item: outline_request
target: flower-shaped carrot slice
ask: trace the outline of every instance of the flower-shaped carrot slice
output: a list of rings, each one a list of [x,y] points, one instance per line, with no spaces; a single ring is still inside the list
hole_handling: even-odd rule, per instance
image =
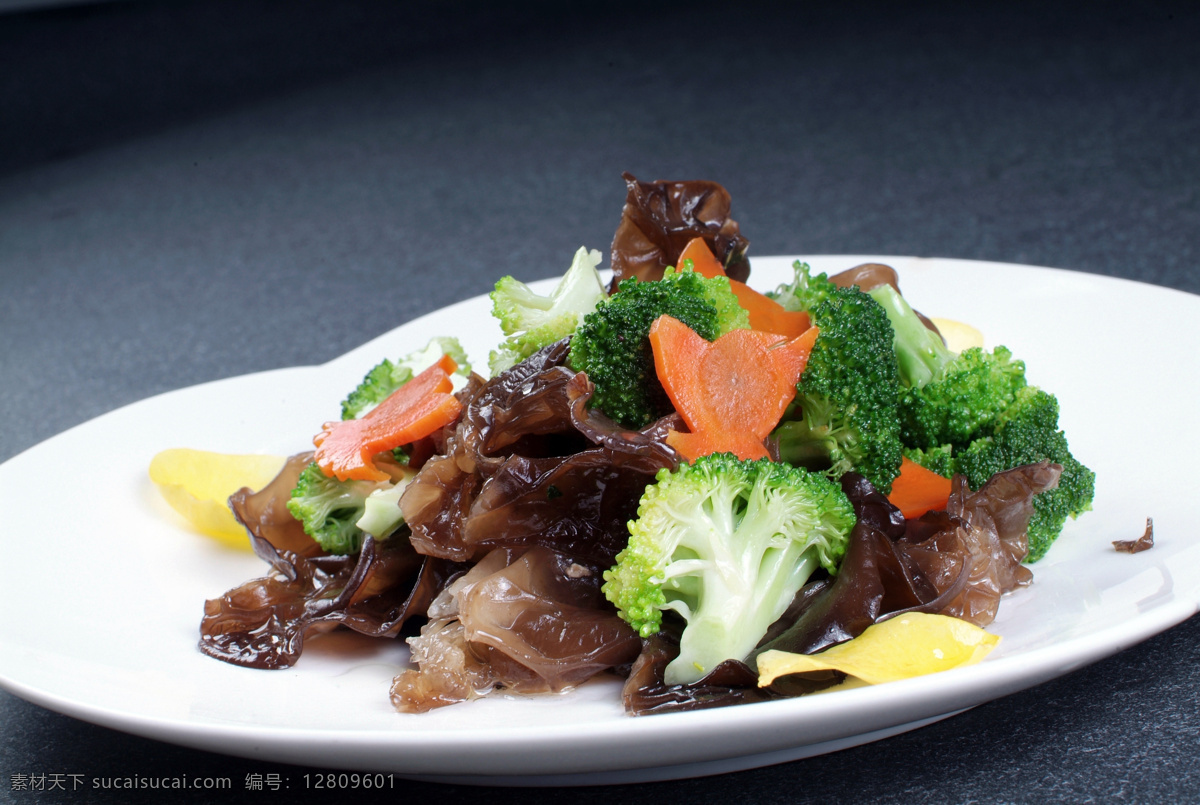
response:
[[[452,383],[449,376],[458,366],[449,356],[444,356],[440,361],[411,379],[376,407],[360,418],[326,423],[313,440],[317,448],[314,458],[325,474],[343,480],[388,480],[389,476],[374,466],[373,457],[377,454],[416,441],[455,421],[461,411],[461,405],[451,393]]]
[[[714,452],[731,452],[746,460],[768,456],[763,442],[780,419],[792,399],[818,331],[812,327],[798,338],[786,339],[777,334],[754,330],[733,330],[710,343],[675,318],[663,315],[651,326],[650,335],[658,378],[691,432],[669,434],[667,442],[688,460]]]

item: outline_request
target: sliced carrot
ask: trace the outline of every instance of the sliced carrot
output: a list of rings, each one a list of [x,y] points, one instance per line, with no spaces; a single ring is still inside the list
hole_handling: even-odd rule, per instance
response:
[[[699,358],[709,347],[709,342],[689,327],[673,317],[664,315],[654,321],[649,331],[649,337],[655,362],[656,375],[664,387],[676,410],[693,429],[702,426],[707,427],[711,424],[708,418],[709,407],[705,404],[703,394],[690,394],[691,386],[683,386],[685,366],[693,373],[699,362]],[[695,375],[687,379],[695,380]]]
[[[730,279],[730,285],[741,307],[748,312],[751,329],[779,334],[791,338],[801,335],[812,325],[808,313],[788,311],[777,302],[740,281]],[[722,265],[703,238],[694,238],[686,245],[677,262],[682,266],[685,260],[691,260],[694,271],[708,278],[727,276]]]
[[[708,432],[696,433],[670,430],[667,434],[665,442],[688,461],[693,461],[701,456],[719,453],[732,453],[744,460],[753,460],[770,457],[762,439],[743,433]]]
[[[678,266],[682,267],[685,260],[691,260],[693,270],[707,278],[711,278],[727,276],[723,266],[713,253],[704,238],[697,237],[690,240],[681,253],[678,260]]]
[[[787,405],[794,396],[798,374],[793,377],[789,371],[793,366],[791,355],[778,335],[752,330],[734,330],[721,337],[701,353],[686,382],[695,383],[694,392],[702,394],[701,400],[708,411],[708,428],[747,432],[762,439],[775,427]]]
[[[325,474],[343,480],[389,480],[389,475],[374,466],[373,457],[378,454],[415,441],[431,434],[454,421],[461,411],[461,405],[451,393],[452,383],[449,375],[458,367],[451,357],[445,355],[439,362],[417,375],[361,418],[327,423],[313,441],[317,448],[314,458]]]
[[[748,311],[751,328],[785,336],[791,338],[801,335],[811,327],[811,320],[808,314],[802,311],[788,311],[776,301],[762,294],[745,284],[734,280],[730,280],[732,288],[741,306]]]
[[[801,334],[776,343],[771,349],[773,359],[780,363],[784,368],[786,377],[794,378],[791,382],[793,390],[804,370],[819,333],[819,327],[810,327]]]
[[[893,482],[891,491],[888,496],[889,501],[899,509],[909,519],[919,517],[927,512],[945,510],[951,490],[951,480],[937,474],[906,457],[902,461],[899,474]]]
[[[768,455],[762,440],[772,431],[795,394],[795,388],[816,336],[815,330],[797,339],[785,339],[776,334],[753,330],[733,330],[710,343],[675,318],[663,315],[652,324],[650,336],[658,378],[690,432],[668,434],[668,441],[687,461],[712,452],[731,452],[746,460]]]

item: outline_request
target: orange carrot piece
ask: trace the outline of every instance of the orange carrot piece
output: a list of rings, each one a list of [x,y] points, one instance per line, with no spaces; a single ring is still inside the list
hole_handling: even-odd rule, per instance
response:
[[[730,279],[731,286],[740,305],[748,311],[751,328],[785,336],[791,338],[801,335],[811,327],[811,320],[808,314],[802,311],[789,311],[777,302],[743,283]]]
[[[390,476],[374,466],[373,457],[377,454],[415,441],[431,434],[454,421],[461,411],[461,405],[451,393],[452,385],[449,375],[458,367],[451,357],[445,355],[441,360],[413,378],[360,419],[330,422],[312,440],[317,448],[314,458],[325,474],[343,480],[388,480]]]
[[[733,330],[710,343],[675,318],[663,315],[652,324],[650,336],[658,379],[691,432],[669,434],[668,441],[687,461],[712,452],[731,452],[746,460],[768,455],[762,440],[772,431],[795,394],[795,387],[815,338],[815,332],[796,339],[783,339],[777,334],[753,330]]]
[[[691,462],[702,456],[717,453],[732,453],[744,460],[753,460],[770,457],[762,439],[743,433],[705,432],[701,433],[683,432],[672,430],[667,433],[666,442],[687,461]]]
[[[709,428],[749,433],[760,439],[765,438],[778,422],[788,404],[794,396],[796,379],[788,377],[791,362],[786,350],[778,353],[772,347],[783,349],[779,335],[744,329],[729,332],[707,346],[686,380],[695,383],[695,390],[689,393],[699,393],[709,412]]]
[[[941,511],[946,509],[951,489],[951,480],[937,474],[906,457],[902,461],[899,474],[893,482],[888,499],[894,505],[908,518],[916,518],[930,511]]]
[[[676,410],[694,432],[701,428],[711,428],[714,424],[710,416],[703,394],[693,394],[694,385],[686,385],[688,381],[696,381],[696,375],[687,376],[686,372],[694,372],[700,361],[700,357],[709,349],[709,342],[689,327],[673,317],[664,315],[655,320],[649,331],[649,337],[655,362],[656,375]]]
[[[740,281],[730,279],[730,285],[741,307],[748,312],[752,329],[778,334],[791,338],[801,335],[812,325],[808,313],[788,311],[777,302]],[[686,245],[677,262],[681,267],[685,260],[691,260],[694,271],[707,278],[727,276],[722,265],[703,238],[694,238]]]
[[[693,270],[707,278],[727,276],[723,266],[713,253],[703,238],[698,237],[689,241],[681,253],[676,265],[682,269],[685,260],[691,260]]]
[[[777,343],[771,347],[772,357],[784,367],[786,375],[791,381],[790,385],[794,388],[806,368],[807,362],[819,334],[819,327],[810,327],[798,335]]]

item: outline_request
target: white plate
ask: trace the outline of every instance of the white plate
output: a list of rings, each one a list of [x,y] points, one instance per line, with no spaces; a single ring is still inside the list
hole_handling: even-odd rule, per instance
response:
[[[409,323],[324,366],[280,370],[191,387],[127,406],[59,435],[0,466],[6,575],[0,631],[0,685],[33,702],[82,719],[160,740],[231,754],[302,764],[494,783],[589,783],[663,779],[729,771],[800,758],[885,737],[1044,681],[1132,645],[1191,616],[1200,603],[1200,544],[1196,543],[1190,480],[1200,475],[1200,426],[1193,407],[1200,391],[1194,351],[1200,340],[1200,297],[1146,285],[1058,270],[950,259],[809,257],[814,269],[832,272],[872,259],[896,266],[907,298],[925,314],[968,321],[1027,361],[1029,380],[1057,394],[1074,453],[1097,472],[1096,509],[1073,524],[1035,569],[1034,585],[1007,598],[992,629],[1005,639],[985,663],[932,677],[793,700],[640,718],[623,715],[613,680],[589,684],[570,694],[521,699],[498,697],[416,716],[396,714],[388,702],[389,680],[407,659],[404,644],[337,633],[310,640],[296,668],[271,672],[238,668],[203,656],[196,647],[202,602],[266,570],[259,561],[191,533],[160,499],[145,475],[151,456],[166,447],[286,454],[307,448],[313,430],[336,413],[340,399],[378,359],[406,354],[434,335],[457,334],[480,364],[499,338],[484,298],[469,300]],[[753,284],[765,290],[790,277],[789,258],[755,259]],[[1140,536],[1147,515],[1155,517],[1156,548],[1137,555],[1116,554],[1110,541]],[[80,490],[67,474],[82,458],[104,468]],[[1125,422],[1136,409],[1135,432]]]

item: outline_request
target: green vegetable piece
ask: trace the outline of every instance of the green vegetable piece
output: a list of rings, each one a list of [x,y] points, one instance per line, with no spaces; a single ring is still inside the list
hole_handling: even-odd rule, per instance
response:
[[[706,278],[690,270],[676,271],[668,267],[661,280],[644,282],[631,278],[621,282],[617,293],[586,316],[572,338],[568,362],[572,370],[585,373],[595,386],[591,404],[625,427],[638,429],[671,412],[673,408],[657,377],[649,335],[650,326],[661,315],[671,315],[710,341],[731,330],[749,328],[749,316],[738,303],[726,277]]]
[[[810,264],[799,261],[793,263],[794,278],[791,283],[780,285],[776,290],[766,294],[790,311],[808,311],[824,300],[838,287],[823,273],[812,277]]]
[[[1058,427],[1059,409],[1057,399],[1051,394],[1033,386],[1024,386],[1015,392],[1013,402],[995,420],[991,427],[964,447],[956,448],[949,444],[926,449],[910,449],[905,452],[911,459],[946,477],[962,474],[971,488],[976,491],[996,473],[1044,460],[1059,464],[1064,468],[1056,488],[1036,495],[1033,500],[1034,513],[1028,528],[1029,548],[1026,561],[1034,562],[1043,557],[1060,534],[1068,518],[1073,519],[1092,508],[1095,488],[1095,473],[1072,456],[1065,434]]]
[[[625,620],[644,637],[659,631],[664,611],[676,612],[686,623],[681,635],[680,655],[665,668],[667,684],[696,682],[725,659],[744,660],[791,602],[799,589],[819,567],[836,574],[855,520],[851,504],[838,485],[821,475],[771,460],[743,461],[730,454],[713,454],[681,466],[675,471],[661,470],[640,501],[637,518],[629,524],[630,540],[605,575],[604,593]]]
[[[993,435],[976,440],[956,457],[956,470],[966,476],[971,489],[978,489],[995,473],[1046,459],[1063,466],[1063,471],[1057,487],[1034,497],[1034,513],[1029,526],[1029,551],[1026,561],[1033,562],[1042,558],[1061,532],[1068,518],[1074,518],[1091,509],[1094,496],[1095,474],[1072,456],[1065,434],[1058,427],[1059,405],[1054,395],[1034,387],[1025,387],[1018,392],[1013,404],[1000,416]]]
[[[527,285],[510,276],[501,277],[491,294],[492,312],[507,337],[489,356],[489,367],[492,377],[515,365],[539,350],[572,334],[586,315],[609,296],[597,269],[602,259],[599,252],[581,247],[576,253],[572,263],[553,292],[548,297],[537,294]]]
[[[1027,385],[1024,362],[1012,359],[1012,354],[1006,347],[998,346],[990,353],[980,348],[970,348],[964,351],[942,369],[939,377],[923,386],[903,389],[900,398],[900,409],[902,440],[906,447],[931,449],[944,445],[961,448],[975,439],[992,433],[1000,417],[1013,403],[1018,392]]]
[[[288,509],[295,518],[301,522],[306,533],[319,543],[323,549],[332,554],[349,555],[359,552],[364,536],[364,530],[358,523],[368,512],[368,499],[377,492],[394,488],[391,483],[353,480],[340,481],[323,473],[315,461],[303,470],[287,504]],[[369,526],[382,532],[374,535],[380,538],[386,537],[398,528],[403,518],[397,504],[393,521],[380,511],[373,511],[367,521]]]
[[[946,346],[939,334],[928,328],[903,297],[890,284],[882,284],[867,292],[886,311],[894,333],[894,346],[897,356],[901,383],[906,386],[919,388],[940,377],[945,369],[956,357],[956,353]]]
[[[957,470],[957,464],[953,454],[953,446],[948,444],[925,449],[919,448],[905,448],[904,453],[909,459],[946,478],[951,478]]]
[[[409,478],[390,486],[385,485],[371,492],[364,501],[363,515],[355,524],[360,530],[379,539],[383,539],[391,535],[405,520],[399,506],[400,498],[407,487]]]
[[[797,396],[774,433],[782,460],[814,470],[826,470],[834,479],[851,470],[862,474],[881,492],[887,494],[899,470],[902,454],[899,419],[900,380],[891,324],[882,306],[860,289],[831,286],[824,292],[824,298],[808,311],[820,331],[797,388]]]
[[[434,337],[425,348],[394,362],[386,359],[368,371],[364,378],[342,403],[341,412],[343,420],[360,418],[406,383],[416,375],[433,365],[444,355],[452,357],[458,366],[454,374],[460,381],[456,382],[456,389],[470,375],[471,369],[466,353],[457,339],[452,337]]]

